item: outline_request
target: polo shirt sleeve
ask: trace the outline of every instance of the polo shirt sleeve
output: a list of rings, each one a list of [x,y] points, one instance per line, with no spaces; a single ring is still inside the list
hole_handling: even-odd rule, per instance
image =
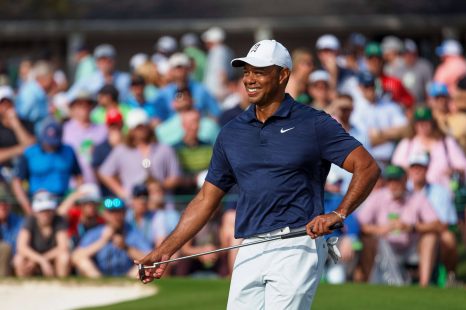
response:
[[[146,253],[151,252],[152,248],[143,235],[135,229],[131,229],[125,238],[125,241],[128,247],[136,248],[137,249],[141,251]]]
[[[95,242],[99,239],[103,230],[103,225],[98,227],[97,227],[90,230],[85,233],[81,240],[79,244],[79,247],[85,248],[89,246]]]
[[[338,122],[326,113],[322,112],[317,118],[315,125],[315,130],[317,137],[317,141],[320,150],[320,154],[322,158],[341,167],[346,158],[353,150],[361,145],[361,143],[347,133]]]
[[[226,156],[223,145],[222,140],[222,135],[220,134],[214,146],[211,160],[207,175],[205,180],[221,189],[222,191],[227,192],[236,184],[236,180],[232,171],[232,168]]]
[[[165,146],[166,148],[165,165],[166,173],[166,177],[174,177],[181,176],[181,172],[179,163],[178,158],[175,151],[169,146]]]
[[[106,176],[114,176],[118,173],[119,169],[119,147],[116,147],[111,151],[109,155],[104,161],[102,165],[101,165],[99,169],[99,173]]]
[[[419,220],[423,223],[430,223],[439,220],[439,219],[434,209],[429,201],[425,195],[419,195],[417,203],[417,216]]]
[[[376,220],[376,215],[378,211],[378,207],[379,203],[378,202],[380,195],[378,195],[378,191],[371,193],[361,207],[357,210],[355,214],[358,221],[360,225],[375,224],[377,225]]]

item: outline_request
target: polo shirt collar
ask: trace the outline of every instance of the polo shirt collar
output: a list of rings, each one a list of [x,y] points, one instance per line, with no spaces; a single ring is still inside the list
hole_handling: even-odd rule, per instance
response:
[[[290,114],[293,106],[294,102],[293,98],[287,93],[286,92],[284,100],[281,103],[279,107],[272,117],[285,118],[289,117]],[[244,115],[244,119],[247,123],[248,122],[258,121],[256,117],[256,106],[252,104],[251,104],[249,108],[245,111]]]

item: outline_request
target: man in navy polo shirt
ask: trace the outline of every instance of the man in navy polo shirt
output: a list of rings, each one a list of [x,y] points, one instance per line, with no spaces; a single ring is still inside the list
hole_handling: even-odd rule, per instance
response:
[[[243,67],[243,81],[252,106],[233,120],[224,126],[216,141],[208,174],[200,192],[187,207],[175,231],[154,251],[136,263],[147,265],[170,258],[187,240],[192,238],[208,220],[216,209],[225,193],[235,184],[240,187],[235,226],[235,238],[245,238],[244,242],[284,234],[306,227],[309,236],[274,241],[240,249],[236,260],[231,282],[228,304],[228,309],[309,309],[317,287],[327,255],[326,244],[322,236],[331,232],[330,226],[344,220],[367,196],[376,182],[380,171],[374,160],[358,141],[348,135],[342,127],[327,114],[296,102],[285,91],[292,65],[290,55],[284,46],[273,40],[264,40],[254,45],[245,58],[234,59],[231,64],[235,67]],[[324,214],[323,204],[324,184],[332,162],[354,174],[346,196],[337,209],[331,213]],[[146,270],[144,284],[161,277],[165,269],[165,264]]]

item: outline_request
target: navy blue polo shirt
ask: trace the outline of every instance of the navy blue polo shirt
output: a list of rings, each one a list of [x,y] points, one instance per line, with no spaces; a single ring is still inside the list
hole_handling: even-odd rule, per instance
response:
[[[235,238],[243,238],[285,227],[297,228],[305,225],[314,217],[323,213],[324,185],[332,162],[341,166],[348,155],[361,144],[344,130],[341,125],[326,113],[294,101],[292,97],[286,95],[277,112],[264,123],[257,120],[254,105],[224,126],[217,139],[206,180],[226,192],[236,183],[239,188],[239,194],[236,213]]]

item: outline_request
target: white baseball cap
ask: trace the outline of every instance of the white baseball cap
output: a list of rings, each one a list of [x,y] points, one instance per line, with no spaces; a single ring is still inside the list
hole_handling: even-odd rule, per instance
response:
[[[163,36],[158,39],[158,40],[155,46],[155,49],[163,53],[172,53],[176,51],[178,47],[178,46],[177,42],[175,38],[170,36]]]
[[[135,108],[129,112],[126,118],[125,122],[128,129],[132,129],[140,125],[147,125],[149,122],[149,117],[148,115],[143,109],[139,108]]]
[[[255,67],[266,67],[270,66],[275,65],[279,66],[283,68],[287,68],[291,70],[292,66],[292,60],[289,51],[280,43],[274,40],[262,40],[252,46],[248,53],[246,57],[233,59],[230,64],[234,67],[242,67],[246,63]]]
[[[82,203],[89,202],[100,202],[102,198],[99,187],[95,184],[93,183],[86,183],[79,186],[78,191],[83,194],[82,195],[78,200],[78,202]]]
[[[211,27],[201,35],[201,39],[205,42],[223,42],[225,39],[225,32],[222,28],[218,27]]]
[[[428,153],[426,152],[420,152],[416,153],[413,153],[409,158],[409,164],[410,166],[415,165],[419,165],[427,167],[429,166],[430,159]]]
[[[8,99],[13,101],[14,97],[14,93],[13,89],[9,86],[4,85],[6,86],[0,86],[0,100],[4,99]]]
[[[58,203],[56,199],[52,194],[46,191],[38,191],[33,197],[32,204],[32,208],[34,212],[39,212],[47,210],[55,210],[58,204]]]
[[[309,75],[309,79],[308,79],[310,83],[314,83],[320,81],[329,82],[330,80],[330,76],[328,72],[323,70],[316,70]]]
[[[175,53],[169,58],[168,63],[170,68],[183,67],[190,67],[191,63],[189,58],[186,54],[182,53]]]
[[[316,43],[316,49],[319,50],[323,50],[325,49],[332,50],[336,51],[340,49],[340,43],[338,39],[333,35],[331,34],[327,34],[318,38],[317,42]]]
[[[129,64],[130,64],[130,68],[133,70],[137,69],[139,66],[147,62],[149,59],[148,55],[144,53],[137,53],[131,57]]]
[[[446,39],[448,40],[443,41],[441,45],[436,48],[436,54],[441,57],[444,56],[450,55],[451,56],[455,56],[460,55],[463,53],[463,49],[461,45],[457,40],[451,39]]]
[[[381,43],[381,48],[384,53],[391,51],[397,52],[401,52],[403,49],[403,43],[398,37],[394,36],[388,36],[384,37]]]
[[[115,58],[116,54],[116,51],[113,45],[107,44],[101,44],[96,47],[94,51],[94,57],[97,59],[105,57],[111,58]]]

